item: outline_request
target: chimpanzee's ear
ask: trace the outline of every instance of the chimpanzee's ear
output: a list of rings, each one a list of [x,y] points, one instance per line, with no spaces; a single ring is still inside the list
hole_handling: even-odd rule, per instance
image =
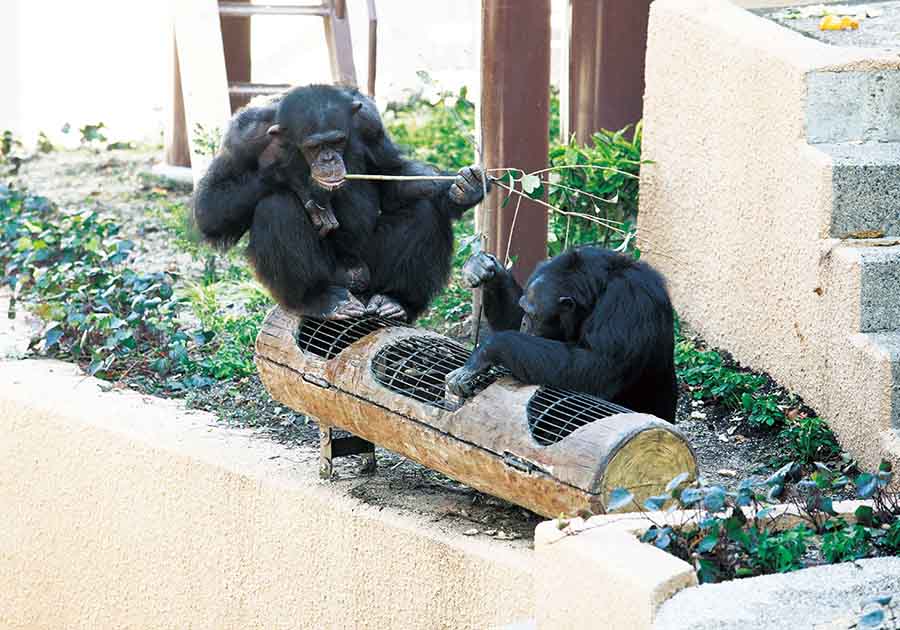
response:
[[[273,125],[269,127],[267,131],[268,135],[275,136],[279,135],[280,134],[282,130],[279,124],[273,124]]]
[[[351,113],[355,114],[360,111],[360,110],[363,106],[363,102],[362,101],[354,100],[351,105]]]
[[[558,298],[558,303],[561,309],[568,310],[573,310],[576,305],[575,301],[572,297],[566,296],[562,296]]]

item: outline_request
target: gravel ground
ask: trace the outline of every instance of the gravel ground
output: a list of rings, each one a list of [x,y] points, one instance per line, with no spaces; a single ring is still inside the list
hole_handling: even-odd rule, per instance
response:
[[[864,18],[860,22],[860,26],[857,30],[837,31],[820,31],[819,26],[821,17],[794,19],[787,18],[786,9],[759,11],[760,14],[784,26],[814,39],[838,46],[896,49],[900,48],[900,0],[877,2],[855,0],[848,2],[840,2],[840,6],[849,6],[855,11],[864,12],[868,7],[878,13],[877,17]],[[796,7],[801,10],[809,7]]]
[[[184,251],[154,208],[167,204],[189,202],[189,191],[179,186],[169,186],[144,175],[158,158],[158,153],[150,150],[93,152],[84,150],[46,154],[24,163],[12,183],[66,206],[89,206],[120,221],[124,232],[138,244],[134,265],[145,270],[165,270],[181,278],[196,278],[202,274],[204,263]],[[395,454],[379,449],[379,472],[373,476],[358,476],[354,457],[337,463],[335,484],[367,503],[417,512],[430,519],[446,521],[452,528],[469,533],[517,540],[516,545],[530,540],[538,517],[522,509],[476,491]],[[678,409],[678,425],[695,447],[703,476],[711,482],[733,486],[746,474],[766,474],[772,469],[771,462],[785,452],[776,432],[754,429],[738,414],[691,400],[688,390],[683,389]],[[222,422],[258,429],[261,439],[272,439],[296,447],[298,461],[318,457],[316,424],[271,400],[257,376],[234,382],[219,383],[208,389],[189,392],[186,397],[187,405],[216,412]]]

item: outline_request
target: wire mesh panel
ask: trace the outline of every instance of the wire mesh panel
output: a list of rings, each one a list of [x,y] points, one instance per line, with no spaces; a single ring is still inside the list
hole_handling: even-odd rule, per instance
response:
[[[311,353],[326,359],[332,359],[347,347],[371,333],[384,328],[393,327],[404,327],[403,323],[393,320],[377,317],[367,317],[344,320],[329,320],[305,317],[302,322],[296,336],[297,345],[302,351]]]
[[[428,337],[411,337],[400,340],[381,349],[372,360],[372,372],[376,381],[391,390],[427,404],[451,411],[458,409],[464,402],[446,394],[445,387],[446,376],[452,371],[463,366],[470,354],[470,350],[459,344],[443,339]],[[477,378],[475,392],[481,391],[500,375],[499,370],[492,370]]]
[[[541,387],[530,399],[527,406],[528,423],[533,437],[539,444],[548,445],[558,442],[579,428],[599,419],[622,413],[630,413],[628,409],[594,396],[557,388]]]

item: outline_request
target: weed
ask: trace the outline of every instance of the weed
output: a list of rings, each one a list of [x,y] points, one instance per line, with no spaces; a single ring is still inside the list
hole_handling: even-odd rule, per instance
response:
[[[810,464],[816,461],[829,461],[839,456],[841,451],[834,434],[824,421],[817,417],[801,417],[788,421],[781,433],[781,438],[785,441],[793,459],[805,464]]]

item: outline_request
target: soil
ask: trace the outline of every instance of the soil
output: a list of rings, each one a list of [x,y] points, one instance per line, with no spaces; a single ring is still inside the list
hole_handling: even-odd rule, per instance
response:
[[[158,180],[147,174],[159,157],[159,150],[97,151],[83,150],[45,154],[23,162],[18,173],[10,178],[12,185],[46,197],[63,207],[90,207],[121,222],[123,234],[136,242],[136,254],[131,264],[145,271],[166,270],[177,278],[196,278],[203,273],[204,261],[181,249],[171,230],[153,209],[163,204],[188,204],[191,193],[187,188]],[[366,503],[414,512],[427,519],[446,522],[452,529],[472,535],[486,535],[527,545],[540,518],[523,509],[481,493],[393,453],[378,448],[378,472],[372,476],[357,475],[358,462],[353,457],[335,461],[336,486]],[[691,399],[690,392],[683,386],[678,407],[677,422],[696,450],[702,476],[710,482],[735,487],[742,477],[753,475],[768,476],[785,451],[776,431],[751,428],[741,415]],[[318,435],[315,423],[273,401],[256,375],[237,382],[229,381],[185,394],[188,406],[213,411],[223,423],[257,429],[261,439],[273,439],[296,448],[298,461],[318,457]]]

